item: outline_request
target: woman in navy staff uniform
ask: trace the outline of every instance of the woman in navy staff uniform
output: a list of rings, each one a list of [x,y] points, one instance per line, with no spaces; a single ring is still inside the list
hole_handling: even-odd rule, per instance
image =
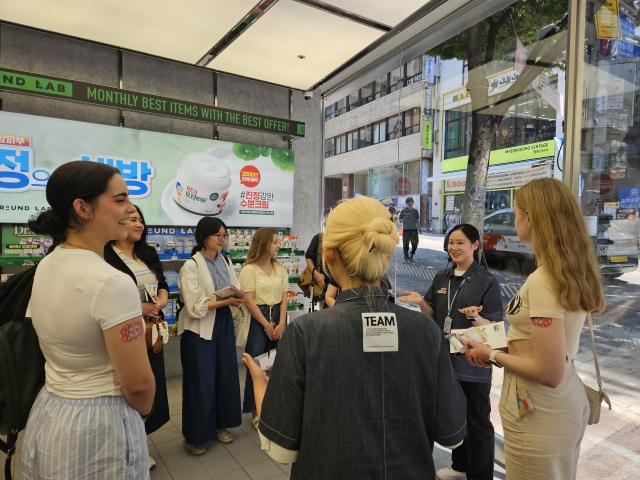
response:
[[[423,298],[417,292],[408,292],[397,300],[419,304],[422,312],[432,317],[443,332],[448,334],[453,329],[464,329],[504,319],[504,311],[501,300],[499,283],[479,262],[480,235],[476,228],[468,224],[461,224],[454,227],[445,238],[445,246],[454,265],[437,273],[430,288]],[[437,478],[441,480],[456,479],[493,480],[494,446],[494,430],[490,418],[491,370],[470,365],[464,357],[451,356],[451,361],[457,378],[467,398],[467,436],[462,444],[452,452],[452,466],[437,471]]]
[[[432,321],[420,313],[397,306],[389,301],[389,292],[379,283],[400,240],[384,206],[375,199],[361,196],[340,203],[328,217],[323,240],[324,260],[341,290],[333,307],[299,317],[291,322],[282,335],[268,385],[266,376],[248,354],[244,358],[253,379],[256,404],[260,420],[259,431],[262,449],[280,463],[293,463],[290,479],[374,479],[433,480],[436,474],[431,453],[435,441],[448,447],[461,444],[466,433],[464,395],[455,378],[448,356],[449,345]],[[385,326],[378,326],[381,317]]]

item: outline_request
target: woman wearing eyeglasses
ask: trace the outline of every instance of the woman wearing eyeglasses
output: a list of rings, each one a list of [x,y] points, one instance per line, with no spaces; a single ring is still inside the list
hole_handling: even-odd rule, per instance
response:
[[[186,262],[180,270],[179,279],[180,296],[184,304],[178,318],[178,333],[181,337],[181,360],[183,372],[183,384],[182,429],[187,450],[194,455],[202,455],[205,451],[204,445],[213,438],[222,443],[233,442],[233,437],[226,429],[239,426],[242,422],[240,410],[240,391],[233,322],[230,306],[238,307],[243,303],[243,299],[231,298],[219,301],[213,292],[231,285],[239,287],[237,278],[229,260],[220,253],[228,236],[225,224],[217,218],[205,217],[198,222],[195,235],[196,245],[192,252],[192,258]]]

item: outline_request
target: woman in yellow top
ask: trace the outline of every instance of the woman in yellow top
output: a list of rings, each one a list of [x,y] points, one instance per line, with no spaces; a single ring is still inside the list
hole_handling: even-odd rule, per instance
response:
[[[246,294],[246,304],[251,314],[251,320],[245,352],[254,357],[264,354],[277,345],[277,341],[281,338],[285,324],[288,284],[288,275],[286,269],[274,258],[278,253],[280,242],[278,232],[270,228],[259,228],[253,237],[246,261],[239,278],[241,288]],[[247,371],[244,395],[243,413],[252,413],[254,428],[258,423],[251,375]]]
[[[508,353],[491,349],[486,345],[469,342],[471,348],[465,356],[475,366],[504,366],[505,372],[500,405],[505,441],[506,473],[508,480],[571,480],[576,478],[578,457],[589,414],[588,400],[574,365],[579,346],[579,339],[587,313],[598,313],[604,310],[605,300],[594,249],[579,208],[569,188],[557,179],[545,178],[532,181],[518,191],[514,202],[515,226],[520,242],[532,244],[538,267],[506,306],[506,316],[511,325],[508,336]]]

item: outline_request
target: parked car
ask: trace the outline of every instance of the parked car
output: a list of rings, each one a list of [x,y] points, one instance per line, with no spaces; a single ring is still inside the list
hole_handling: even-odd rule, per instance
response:
[[[638,265],[638,236],[640,221],[634,220],[614,220],[609,216],[602,215],[598,218],[597,241],[594,237],[594,243],[601,272],[605,278],[619,278],[622,274],[634,271]],[[519,264],[523,273],[530,274],[535,268],[535,259],[531,245],[520,242],[515,231],[515,215],[512,209],[502,209],[485,217],[484,225],[483,248],[488,261],[492,263],[504,263],[512,259]]]

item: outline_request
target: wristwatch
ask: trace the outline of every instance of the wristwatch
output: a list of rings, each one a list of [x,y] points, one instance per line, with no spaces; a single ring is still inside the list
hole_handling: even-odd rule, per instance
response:
[[[489,361],[494,365],[499,368],[503,368],[503,367],[495,358],[498,353],[504,353],[499,350],[492,350],[492,351],[489,356]]]

